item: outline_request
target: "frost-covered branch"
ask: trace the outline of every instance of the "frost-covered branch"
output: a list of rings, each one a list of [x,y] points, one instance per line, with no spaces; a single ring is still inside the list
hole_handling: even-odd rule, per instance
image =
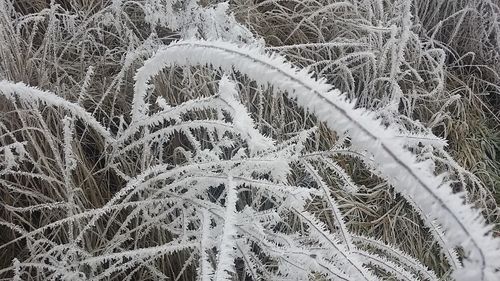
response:
[[[481,280],[492,280],[496,274],[498,251],[498,241],[489,234],[490,228],[486,227],[478,212],[470,206],[462,204],[461,194],[453,194],[448,186],[426,169],[422,169],[422,163],[417,163],[414,156],[404,148],[395,131],[390,128],[383,128],[372,114],[362,109],[355,109],[353,104],[347,101],[339,92],[334,90],[322,80],[313,79],[307,70],[299,70],[287,63],[280,56],[263,54],[259,49],[237,46],[231,43],[198,41],[179,41],[160,50],[137,72],[132,115],[134,120],[141,119],[145,111],[145,103],[147,84],[149,79],[165,67],[178,66],[210,65],[214,67],[219,67],[228,72],[235,70],[248,76],[264,87],[270,85],[277,90],[283,90],[300,105],[312,112],[319,119],[326,122],[330,128],[336,131],[349,133],[354,148],[359,151],[368,151],[373,155],[377,168],[402,195],[411,199],[426,212],[432,214],[446,229],[446,237],[453,245],[465,247],[467,256],[463,270],[458,270],[455,278],[460,279],[475,277]]]

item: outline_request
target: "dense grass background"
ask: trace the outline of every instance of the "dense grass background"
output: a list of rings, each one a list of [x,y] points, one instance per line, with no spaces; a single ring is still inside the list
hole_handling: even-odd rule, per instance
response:
[[[403,128],[416,132],[430,131],[449,142],[446,149],[434,151],[437,170],[449,171],[456,191],[467,189],[469,200],[483,209],[483,214],[499,234],[500,163],[500,1],[481,0],[457,1],[422,0],[271,1],[234,0],[229,2],[229,8],[238,22],[245,26],[243,42],[254,40],[250,34],[265,41],[267,50],[280,52],[296,65],[309,68],[344,92],[360,106],[375,110],[386,123],[400,123]],[[0,0],[0,79],[18,81],[54,92],[70,101],[78,103],[94,114],[112,132],[120,131],[120,118],[127,119],[130,112],[135,70],[159,47],[183,36],[181,27],[173,29],[167,15],[155,22],[142,0],[121,5],[119,12],[113,10],[112,1],[98,0],[15,0]],[[400,247],[447,279],[449,268],[416,213],[380,179],[374,176],[358,161],[340,157],[338,161],[363,188],[356,194],[334,191],[347,218],[347,225],[353,232],[373,236]],[[63,111],[53,108],[26,110],[0,97],[0,144],[5,145],[18,138],[29,141],[27,148],[32,161],[20,170],[38,172],[58,179],[63,171],[60,166]],[[319,149],[334,146],[338,136],[279,95],[263,95],[253,83],[240,77],[238,81],[242,100],[258,122],[259,130],[277,140],[285,140],[298,131],[316,125],[320,127],[312,145]],[[77,122],[74,135],[80,140],[72,145],[79,164],[72,177],[79,194],[79,210],[102,207],[123,185],[123,178],[107,166],[105,144],[96,134]],[[21,207],[43,202],[65,201],[67,193],[63,184],[20,174],[2,175],[0,182],[0,220],[32,230],[67,216],[65,212],[56,210],[21,213],[10,210],[7,206]],[[204,68],[185,70],[173,69],[161,73],[154,81],[155,87],[169,103],[175,105],[192,98],[214,95],[216,75]],[[28,253],[25,239],[13,242],[17,234],[4,225],[0,225],[0,269],[10,266],[13,258],[24,259]],[[196,267],[181,268],[190,255],[182,252],[158,261],[158,267],[165,275],[183,280],[194,280]],[[97,252],[106,248],[106,231],[119,227],[118,223],[104,222],[86,240],[86,245]],[[181,135],[169,144],[165,158],[170,164],[183,163],[182,151],[190,149]],[[136,176],[142,167],[141,159],[126,157],[120,161],[127,176]],[[48,235],[55,241],[68,241],[67,230],[62,227]],[[138,243],[153,244],[170,239],[160,235],[141,238]],[[207,8],[220,1],[205,0],[198,2]],[[200,27],[199,36],[208,40],[210,35]],[[10,272],[3,272],[0,277],[10,279]],[[322,206],[311,204],[310,209],[321,210]],[[179,10],[188,1],[179,1]],[[295,180],[300,181],[302,176],[297,172]],[[149,278],[138,273],[134,278]],[[328,181],[328,172],[322,171]]]

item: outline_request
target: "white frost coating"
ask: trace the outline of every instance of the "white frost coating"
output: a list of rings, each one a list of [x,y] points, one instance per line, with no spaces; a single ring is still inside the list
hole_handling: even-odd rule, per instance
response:
[[[80,92],[78,96],[78,104],[80,104],[85,96],[87,95],[87,92],[90,86],[91,80],[94,74],[94,68],[91,66],[89,66],[84,79]]]
[[[383,257],[376,254],[372,254],[360,251],[356,253],[360,260],[363,260],[367,264],[371,264],[381,268],[387,272],[394,276],[399,280],[415,281],[418,280],[414,278],[410,274],[397,264]]]
[[[231,176],[229,175],[226,186],[226,210],[224,218],[225,221],[222,233],[220,251],[218,257],[217,267],[214,280],[219,281],[231,280],[231,275],[229,274],[234,272],[234,248],[236,244],[235,242],[237,231],[235,225],[237,221],[236,205],[237,199],[237,187]]]
[[[264,150],[273,148],[273,142],[271,139],[264,136],[255,128],[253,120],[248,113],[245,107],[237,100],[238,94],[236,90],[236,85],[225,76],[223,76],[219,83],[219,97],[226,102],[234,111],[230,113],[233,120],[233,125],[241,132],[242,136],[247,142],[251,153],[255,153]]]
[[[14,267],[13,274],[13,281],[19,281],[23,280],[21,278],[20,267],[20,263],[18,259],[16,258],[14,258],[13,261],[13,269]]]
[[[3,158],[0,162],[0,164],[4,168],[0,171],[0,175],[2,175],[9,171],[18,167],[20,162],[25,159],[27,153],[25,149],[26,142],[13,142],[15,143],[5,145],[0,147],[0,156],[3,152]]]
[[[209,249],[210,239],[210,214],[207,210],[203,210],[203,220],[202,224],[203,230],[200,246],[200,259],[201,265],[199,268],[200,274],[200,279],[203,281],[210,281],[213,275],[213,269],[210,263],[209,258],[206,251]]]
[[[404,145],[394,129],[382,127],[372,114],[363,109],[355,109],[353,104],[346,100],[338,90],[334,90],[322,80],[316,80],[306,71],[297,69],[288,63],[281,56],[262,54],[259,48],[239,47],[233,44],[224,42],[182,41],[172,44],[158,51],[156,55],[149,59],[136,75],[135,94],[133,102],[133,120],[138,120],[145,115],[145,100],[148,81],[163,68],[176,65],[180,66],[209,65],[229,72],[235,70],[248,76],[262,86],[272,85],[275,89],[287,92],[290,98],[296,99],[298,104],[314,113],[318,119],[327,123],[330,128],[338,132],[348,132],[354,149],[360,152],[367,151],[373,155],[377,168],[402,195],[413,200],[423,210],[431,215],[446,229],[446,237],[452,246],[462,246],[465,250],[464,268],[455,271],[455,278],[459,280],[498,280],[499,275],[495,270],[500,267],[499,242],[489,234],[491,228],[486,226],[479,212],[468,205],[462,205],[462,194],[453,194],[447,184],[417,163],[414,155],[404,149]]]
[[[70,111],[75,117],[78,117],[105,138],[106,142],[110,143],[112,141],[112,137],[108,131],[90,114],[78,105],[67,101],[60,97],[48,91],[43,91],[33,87],[28,86],[21,82],[15,83],[4,80],[0,81],[0,93],[8,99],[15,103],[16,97],[26,104],[33,104],[42,103],[48,105],[60,107]]]
[[[320,221],[307,211],[295,212],[299,216],[308,224],[311,230],[310,234],[313,238],[318,240],[322,244],[331,245],[330,249],[334,250],[324,254],[324,257],[330,260],[334,260],[336,264],[342,265],[342,269],[350,276],[354,277],[354,280],[377,280],[373,274],[364,267],[360,259],[358,259],[357,255],[353,255],[353,252],[349,251],[346,246],[341,244],[333,239],[333,236],[324,223]]]
[[[176,252],[187,249],[194,248],[198,246],[196,243],[187,242],[181,243],[174,242],[170,242],[163,245],[126,251],[93,257],[88,258],[80,262],[80,264],[84,264],[92,266],[98,265],[108,261],[119,260],[129,257],[133,257],[132,261],[134,264],[141,263],[141,258],[150,257],[160,257],[165,254]]]
[[[64,155],[64,161],[65,165],[64,170],[64,185],[66,189],[66,196],[67,202],[69,206],[67,210],[67,216],[70,217],[73,215],[75,202],[75,195],[74,186],[71,175],[77,165],[77,160],[76,162],[75,156],[72,150],[72,142],[73,138],[74,124],[72,118],[66,116],[63,120],[63,133]],[[68,229],[68,235],[70,239],[74,239],[74,234],[73,223],[70,223],[70,227]]]
[[[423,275],[426,280],[433,281],[438,280],[438,278],[433,271],[429,269],[419,261],[405,253],[401,251],[396,247],[392,245],[388,245],[382,241],[361,236],[354,236],[354,241],[359,242],[362,244],[369,245],[375,248],[384,252],[391,257],[396,259],[400,262],[405,266]]]
[[[306,170],[312,177],[319,187],[319,188],[323,190],[323,195],[330,206],[332,214],[336,220],[335,222],[339,229],[340,235],[343,243],[344,243],[347,250],[351,251],[353,247],[352,244],[352,240],[347,228],[343,217],[336,203],[333,199],[329,187],[324,182],[319,174],[313,166],[306,161],[303,161],[303,164]]]
[[[402,134],[401,133],[396,137],[402,138],[405,145],[409,147],[415,147],[421,144],[425,146],[425,145],[429,145],[435,148],[444,149],[448,145],[446,140],[431,134],[408,134],[410,133]]]

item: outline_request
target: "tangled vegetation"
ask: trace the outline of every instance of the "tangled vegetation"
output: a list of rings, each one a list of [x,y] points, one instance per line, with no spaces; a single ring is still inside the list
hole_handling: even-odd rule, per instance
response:
[[[439,280],[498,280],[500,272],[499,216],[500,184],[500,17],[500,2],[493,0],[451,1],[423,0],[270,1],[234,0],[227,2],[204,0],[0,0],[0,277],[4,280]]]

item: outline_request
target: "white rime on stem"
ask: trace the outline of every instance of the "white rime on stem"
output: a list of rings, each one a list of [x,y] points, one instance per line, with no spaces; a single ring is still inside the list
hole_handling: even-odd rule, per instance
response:
[[[89,113],[85,109],[58,96],[53,93],[47,91],[43,91],[33,87],[28,86],[21,82],[15,83],[4,80],[0,81],[0,93],[8,99],[15,103],[16,97],[24,103],[33,104],[41,103],[47,105],[61,107],[71,112],[76,117],[78,117],[101,135],[108,143],[112,142],[112,137],[108,131]]]
[[[412,271],[420,273],[424,278],[425,280],[434,281],[439,279],[435,274],[419,261],[398,249],[398,248],[392,245],[388,245],[381,241],[362,236],[354,236],[353,239],[355,242],[359,242],[361,244],[368,245],[374,248],[383,252],[388,256],[392,258],[397,260],[404,266],[411,269]]]
[[[63,120],[64,128],[63,126],[64,142],[64,159],[65,165],[64,176],[64,180],[66,191],[67,202],[69,206],[67,216],[70,217],[72,216],[74,212],[75,200],[74,195],[75,197],[74,186],[72,180],[71,173],[76,167],[76,161],[74,158],[72,147],[72,138],[74,127],[73,120],[69,117],[65,117]],[[74,230],[73,223],[70,223],[68,228],[69,228],[68,234],[70,239],[74,239]]]
[[[219,83],[219,95],[221,99],[227,103],[232,110],[230,113],[233,120],[233,125],[241,132],[242,138],[246,140],[249,146],[251,153],[255,153],[265,149],[269,149],[273,146],[272,140],[262,135],[255,127],[253,120],[248,113],[246,109],[236,98],[238,94],[235,83],[229,80],[228,77],[224,75]]]
[[[205,281],[210,281],[213,275],[213,269],[208,258],[207,250],[209,250],[211,236],[210,234],[211,230],[210,223],[211,217],[210,219],[210,214],[207,210],[203,210],[202,225],[203,231],[201,240],[200,257],[200,280]]]
[[[499,241],[490,235],[491,227],[486,226],[478,210],[474,210],[472,206],[462,204],[462,194],[453,194],[448,184],[443,182],[441,178],[432,174],[429,169],[422,169],[422,163],[417,163],[414,155],[405,148],[394,129],[383,127],[373,114],[363,109],[355,109],[354,104],[350,102],[337,90],[331,90],[331,86],[325,83],[323,79],[316,80],[305,70],[298,70],[279,56],[262,53],[259,48],[241,47],[227,42],[194,40],[176,42],[161,49],[140,68],[136,74],[135,94],[133,100],[132,120],[138,120],[145,116],[147,109],[145,101],[149,80],[165,67],[180,66],[208,65],[228,72],[237,71],[248,76],[262,86],[273,86],[275,90],[285,91],[291,99],[296,99],[298,104],[311,112],[320,120],[326,122],[329,128],[341,133],[346,132],[350,135],[353,148],[359,152],[367,151],[372,154],[376,168],[400,194],[411,200],[425,212],[432,215],[431,219],[435,219],[444,227],[446,239],[454,246],[462,246],[465,251],[464,267],[455,272],[455,278],[459,280],[497,280],[499,274],[495,270],[500,267]]]
[[[226,191],[226,210],[224,218],[224,225],[221,240],[220,253],[219,251],[217,266],[214,280],[219,281],[227,281],[231,280],[231,273],[234,273],[234,253],[236,245],[236,237],[237,231],[235,225],[237,216],[236,212],[237,192],[237,187],[231,175],[227,178]]]

